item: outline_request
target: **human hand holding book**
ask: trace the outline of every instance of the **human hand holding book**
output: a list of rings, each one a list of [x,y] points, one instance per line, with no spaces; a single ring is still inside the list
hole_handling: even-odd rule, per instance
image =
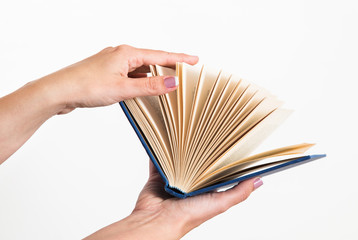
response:
[[[161,168],[173,167],[170,162],[175,158],[163,159],[169,152],[173,155],[178,144],[187,148],[187,158],[183,163],[187,164],[205,154],[213,158],[221,155],[220,148],[214,144],[220,142],[230,145],[232,139],[224,137],[205,130],[216,125],[215,121],[219,119],[224,120],[223,128],[229,126],[225,120],[236,119],[234,115],[217,118],[211,118],[206,113],[203,118],[195,118],[188,120],[187,106],[195,106],[196,111],[205,105],[205,94],[198,94],[200,101],[194,101],[192,88],[195,82],[185,81],[179,82],[179,91],[183,91],[186,98],[176,104],[177,98],[173,70],[169,68],[152,67],[153,77],[147,77],[146,73],[150,65],[160,64],[169,67],[174,67],[176,62],[185,62],[189,64],[197,64],[198,58],[194,56],[143,49],[139,49],[128,46],[119,46],[114,48],[107,48],[97,54],[77,63],[42,78],[31,82],[14,92],[0,99],[0,164],[12,155],[46,120],[55,115],[68,113],[76,108],[106,106],[127,99],[142,96],[166,94],[158,97],[163,100],[158,109],[158,102],[152,102],[153,98],[137,98],[133,101],[144,101],[143,108],[139,108],[142,114],[147,113],[151,120],[139,120],[149,134],[144,136],[122,101],[121,104],[134,127],[158,171],[152,167],[150,179],[139,197],[136,207],[132,214],[126,218],[103,229],[90,236],[89,239],[111,239],[125,236],[144,236],[148,239],[159,239],[163,236],[167,239],[176,239],[200,224],[247,198],[254,188],[263,184],[259,177],[243,181],[237,186],[225,192],[217,192],[213,191],[218,185],[211,185],[185,195],[166,186],[166,190],[173,195],[184,197],[202,192],[211,192],[186,199],[171,198],[164,190],[161,178],[168,182],[169,170],[165,176]],[[211,181],[210,177],[218,179],[215,171],[227,166],[233,169],[241,165],[236,165],[237,161],[231,161],[236,155],[229,155],[234,157],[228,159],[232,162],[219,161],[209,169],[213,175],[207,175],[206,182]],[[220,115],[221,110],[231,106],[226,101],[214,108],[209,104],[205,111]],[[204,136],[207,140],[204,146],[213,144],[209,153],[205,148],[197,149],[192,146],[198,146],[198,136]],[[266,154],[272,155],[299,149],[303,150],[306,146],[282,149],[275,153]],[[210,91],[215,96],[227,95],[227,91]],[[240,159],[242,164],[253,163],[252,159],[244,157]],[[182,129],[190,129],[191,137],[187,139],[183,133]],[[171,128],[175,133],[171,138],[165,137]],[[170,235],[164,236],[162,230],[170,231]],[[203,182],[199,175],[197,187]],[[189,179],[196,175],[186,172]],[[169,115],[160,115],[164,110],[168,111]],[[200,88],[206,89],[206,85],[201,83]],[[255,160],[265,156],[258,155]],[[179,109],[178,114],[171,114]],[[212,125],[204,125],[205,121]],[[253,175],[245,175],[246,179]],[[181,84],[186,84],[185,90]],[[218,141],[212,142],[213,137]],[[226,130],[220,131],[224,134]],[[299,157],[298,162],[303,159]],[[199,129],[200,133],[194,129]],[[172,219],[177,221],[167,221]]]
[[[224,212],[233,206],[247,199],[252,192],[263,184],[261,178],[255,178],[244,181],[233,188],[224,192],[213,192],[185,199],[175,198],[164,191],[162,178],[150,160],[149,175],[149,179],[140,194],[133,212],[126,218],[110,225],[96,232],[84,240],[111,239],[116,239],[120,236],[120,239],[153,239],[158,240],[179,239],[196,227],[215,216]]]

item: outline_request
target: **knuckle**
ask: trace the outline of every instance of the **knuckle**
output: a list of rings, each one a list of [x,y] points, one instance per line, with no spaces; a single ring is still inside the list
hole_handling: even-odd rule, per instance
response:
[[[131,46],[123,44],[124,45],[121,45],[117,46],[115,51],[117,54],[117,56],[121,56],[122,59],[125,59],[128,66],[128,71],[130,72],[135,70],[136,68],[141,66],[142,65],[142,61],[140,57],[139,58],[135,48]]]
[[[240,197],[240,201],[241,200],[240,202],[244,201],[250,196],[251,191],[247,190],[244,190]]]
[[[135,97],[133,94],[133,91],[131,91],[133,88],[133,84],[127,79],[123,79],[119,81],[113,86],[113,89],[115,89],[115,92],[124,99],[127,99]]]
[[[145,86],[147,90],[150,94],[154,94],[155,93],[159,90],[159,86],[158,81],[156,78],[147,77],[145,81]]]
[[[137,68],[143,65],[141,59],[135,56],[129,56],[128,59],[128,65],[130,69],[130,71],[134,71]]]
[[[124,44],[120,45],[116,47],[117,50],[122,52],[123,51],[127,51],[131,49],[132,47],[128,45]]]

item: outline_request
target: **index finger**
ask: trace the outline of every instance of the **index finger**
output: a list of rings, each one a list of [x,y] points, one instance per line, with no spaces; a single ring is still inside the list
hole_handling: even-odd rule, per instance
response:
[[[143,65],[149,66],[147,65],[159,65],[169,67],[175,67],[176,62],[184,62],[188,64],[193,65],[197,63],[199,59],[197,56],[189,55],[182,53],[174,53],[157,50],[143,49],[135,48],[137,61],[138,62],[136,63],[141,65],[135,67],[139,67]]]

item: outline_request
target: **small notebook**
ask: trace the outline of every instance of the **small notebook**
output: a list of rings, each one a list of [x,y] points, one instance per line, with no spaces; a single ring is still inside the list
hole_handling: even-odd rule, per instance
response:
[[[318,159],[327,156],[323,154],[308,155],[304,153],[315,144],[304,143],[279,148],[256,154],[251,154],[288,116],[292,110],[282,108],[283,103],[274,96],[264,89],[248,81],[218,69],[208,68],[204,66],[192,66],[182,63],[177,63],[175,69],[158,66],[151,66],[151,75],[156,76],[168,75],[177,77],[179,82],[177,90],[161,96],[153,96],[139,97],[122,101],[120,105],[139,138],[149,156],[165,183],[165,191],[176,197],[183,198],[232,186],[244,180],[255,177],[260,177]]]

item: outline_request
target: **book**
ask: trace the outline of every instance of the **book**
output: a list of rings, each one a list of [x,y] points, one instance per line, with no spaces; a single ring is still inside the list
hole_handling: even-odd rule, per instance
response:
[[[292,111],[282,107],[283,102],[266,90],[246,80],[218,69],[209,68],[205,66],[191,66],[184,63],[177,63],[175,69],[158,66],[150,66],[152,76],[162,76],[167,75],[176,76],[179,82],[176,90],[161,96],[152,96],[138,97],[120,102],[122,109],[133,127],[151,160],[161,176],[165,184],[165,190],[174,197],[184,198],[211,191],[232,186],[244,180],[257,176],[263,176],[324,157],[325,154],[308,155],[304,153],[315,144],[304,143],[279,148],[255,154],[251,154],[289,115]]]

